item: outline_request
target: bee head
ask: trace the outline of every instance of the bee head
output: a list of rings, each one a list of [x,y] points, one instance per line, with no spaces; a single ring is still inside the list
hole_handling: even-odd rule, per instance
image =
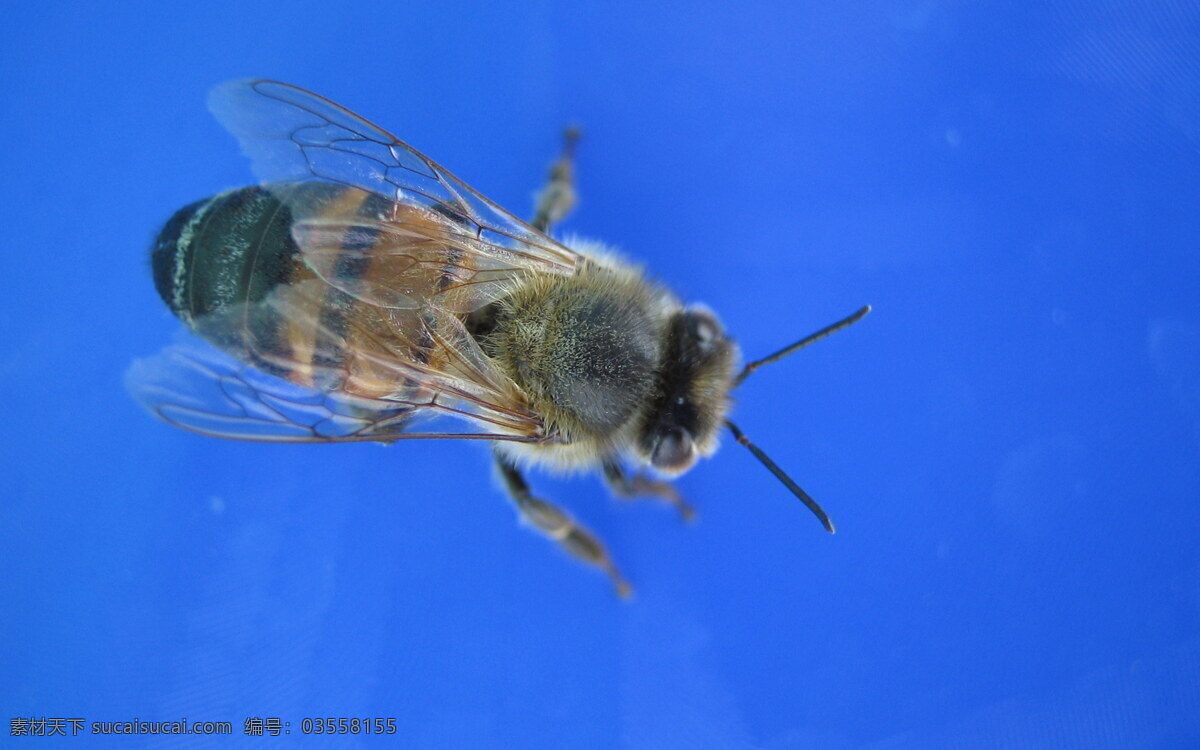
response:
[[[725,335],[723,327],[712,312],[701,306],[692,306],[675,314],[668,324],[665,349],[654,399],[638,435],[638,449],[648,463],[663,474],[676,475],[689,469],[699,456],[709,456],[716,449],[716,438],[729,407],[728,393],[733,384],[733,372],[738,356],[736,345]]]

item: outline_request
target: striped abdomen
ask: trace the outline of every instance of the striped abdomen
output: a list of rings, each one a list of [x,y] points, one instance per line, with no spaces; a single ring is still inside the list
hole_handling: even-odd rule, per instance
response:
[[[293,236],[293,205],[318,216],[377,218],[391,209],[391,203],[375,194],[325,183],[306,183],[286,188],[286,204],[275,189],[248,186],[182,208],[166,223],[151,252],[155,284],[166,305],[191,329],[240,360],[300,385],[372,398],[389,397],[420,399],[395,363],[428,364],[433,354],[420,309],[383,309],[345,293],[320,279],[304,260]],[[360,231],[347,241],[347,249],[362,252],[363,235]]]

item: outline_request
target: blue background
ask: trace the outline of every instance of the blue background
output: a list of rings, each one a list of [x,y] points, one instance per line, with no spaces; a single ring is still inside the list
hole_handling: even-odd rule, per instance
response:
[[[1200,737],[1200,13],[1197,2],[971,2],[900,0],[652,7],[641,3],[413,4],[394,1],[274,6],[245,2],[8,5],[0,57],[0,198],[6,234],[0,254],[0,379],[6,402],[0,441],[0,714],[14,716],[219,720],[277,716],[293,723],[290,739],[91,738],[110,747],[387,746],[380,738],[299,739],[306,716],[393,716],[407,747],[714,748],[1200,748]],[[688,528],[662,506],[611,502],[595,478],[532,477],[539,494],[562,502],[603,538],[638,589],[632,604],[618,602],[607,583],[516,523],[477,444],[285,446],[213,441],[172,429],[141,412],[121,386],[126,366],[167,343],[176,327],[151,287],[146,248],[159,225],[180,205],[250,180],[248,165],[203,106],[212,84],[249,75],[281,78],[332,97],[392,130],[516,213],[527,216],[565,122],[585,124],[579,167],[582,206],[562,229],[604,239],[640,259],[683,294],[716,308],[751,357],[760,356],[870,302],[876,311],[861,324],[756,375],[738,394],[740,424],[826,506],[840,530],[832,537],[745,452],[731,444],[679,483],[702,515]],[[50,746],[4,734],[4,747]]]

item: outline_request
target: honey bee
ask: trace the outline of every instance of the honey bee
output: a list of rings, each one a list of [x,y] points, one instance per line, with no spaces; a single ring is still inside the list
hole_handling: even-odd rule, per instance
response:
[[[450,438],[490,440],[499,478],[523,520],[578,557],[606,572],[622,596],[631,589],[600,542],[562,509],[534,496],[522,473],[529,465],[561,470],[598,470],[617,497],[648,496],[671,503],[686,518],[693,512],[668,481],[715,452],[722,428],[731,432],[833,531],[827,514],[728,419],[732,390],[755,370],[864,317],[870,307],[739,370],[740,352],[711,309],[687,303],[597,242],[552,240],[549,232],[575,205],[573,166],[577,131],[570,131],[529,224],[517,219],[407,144],[327,98],[269,79],[219,85],[209,97],[209,109],[240,143],[261,183],[187,205],[169,219],[152,247],[153,277],[162,300],[195,336],[134,364],[128,376],[132,392],[150,411],[178,427],[227,438],[308,443]],[[458,426],[442,426],[440,417],[456,418]]]

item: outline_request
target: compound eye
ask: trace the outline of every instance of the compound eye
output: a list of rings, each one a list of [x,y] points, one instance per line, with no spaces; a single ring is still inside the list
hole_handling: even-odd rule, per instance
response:
[[[689,312],[692,334],[702,351],[709,351],[721,335],[721,328],[716,319],[706,312]]]
[[[665,472],[674,473],[679,473],[690,467],[695,460],[695,445],[690,434],[681,428],[673,426],[661,435],[656,444],[651,457],[651,462],[654,467]]]

